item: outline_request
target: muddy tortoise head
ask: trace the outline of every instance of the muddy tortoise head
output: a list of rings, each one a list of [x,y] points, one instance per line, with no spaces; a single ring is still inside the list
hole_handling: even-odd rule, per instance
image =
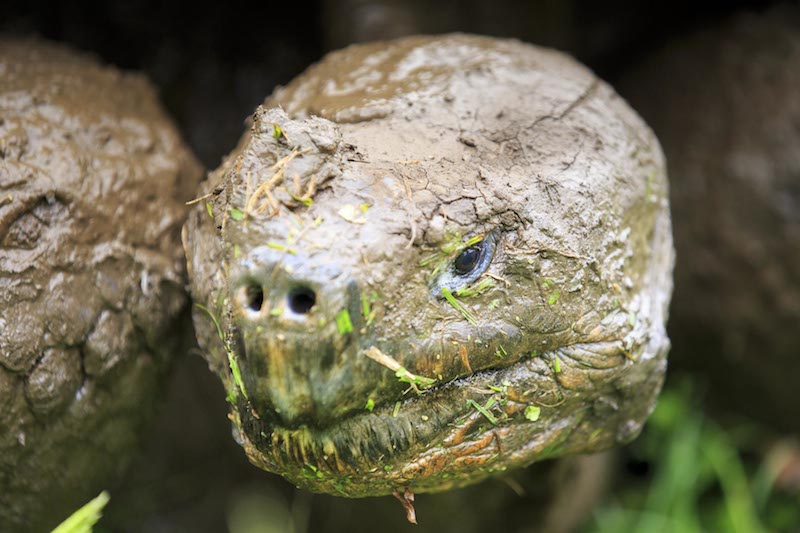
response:
[[[100,491],[114,485],[133,456],[176,345],[178,317],[187,304],[179,232],[188,209],[183,205],[188,191],[199,182],[201,170],[158,103],[155,91],[143,77],[100,65],[96,60],[47,42],[1,38],[0,43],[0,301],[0,531],[46,531]]]
[[[668,342],[663,326],[671,287],[672,250],[663,157],[652,133],[613,91],[586,69],[561,53],[506,40],[452,34],[357,46],[331,54],[268,99],[252,117],[250,130],[205,186],[203,203],[192,213],[184,234],[200,344],[228,387],[235,431],[253,463],[312,490],[352,496],[381,495],[405,486],[417,492],[444,490],[474,482],[494,473],[550,457],[604,449],[635,437],[652,408],[663,379]]]

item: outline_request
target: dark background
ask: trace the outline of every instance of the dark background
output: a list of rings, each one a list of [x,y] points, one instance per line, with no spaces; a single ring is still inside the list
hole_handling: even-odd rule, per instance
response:
[[[617,75],[671,38],[725,17],[740,8],[760,10],[775,2],[763,0],[724,0],[652,2],[573,0],[514,1],[510,0],[396,0],[318,0],[242,2],[234,0],[203,3],[157,2],[88,2],[4,1],[0,7],[0,33],[35,34],[93,53],[119,68],[143,71],[154,81],[169,112],[174,116],[187,140],[205,165],[212,169],[234,145],[243,128],[243,121],[277,84],[284,84],[329,50],[359,41],[391,38],[410,33],[437,33],[460,31],[519,39],[568,51],[612,84]]]

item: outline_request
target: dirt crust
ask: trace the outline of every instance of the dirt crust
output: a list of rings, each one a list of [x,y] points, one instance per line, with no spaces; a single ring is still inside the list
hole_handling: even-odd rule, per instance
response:
[[[118,479],[138,441],[141,426],[150,413],[174,345],[176,319],[188,301],[183,289],[184,269],[178,232],[187,210],[183,204],[200,177],[201,170],[158,104],[154,89],[144,78],[99,65],[94,59],[42,41],[0,39],[0,332],[0,531],[44,531]]]
[[[651,410],[664,375],[668,344],[664,326],[671,287],[672,247],[663,156],[653,134],[611,88],[565,54],[512,41],[455,34],[359,45],[331,54],[270,97],[252,117],[250,130],[204,187],[204,204],[191,213],[184,237],[192,285],[199,342],[228,387],[236,433],[254,463],[309,489],[350,496],[443,490],[472,483],[494,473],[550,457],[605,449],[635,437]],[[472,278],[459,275],[454,263],[463,249],[478,246],[489,259]]]
[[[656,131],[668,157],[672,186],[672,201],[678,259],[675,274],[676,291],[669,322],[677,367],[704,376],[712,385],[712,399],[727,409],[734,408],[790,431],[800,431],[800,400],[797,394],[800,359],[800,224],[800,10],[795,6],[784,6],[759,15],[742,15],[714,29],[697,33],[662,50],[629,76],[622,88]]]

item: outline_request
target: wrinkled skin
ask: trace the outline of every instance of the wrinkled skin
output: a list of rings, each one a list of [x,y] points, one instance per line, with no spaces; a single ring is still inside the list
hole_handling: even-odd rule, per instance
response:
[[[653,134],[609,87],[563,54],[511,41],[455,35],[358,46],[330,55],[267,100],[253,115],[249,132],[205,186],[206,202],[191,213],[184,235],[193,294],[199,342],[228,388],[235,431],[252,462],[307,489],[351,496],[382,495],[407,488],[418,493],[468,485],[494,473],[550,457],[601,450],[635,438],[652,408],[663,379],[668,342],[664,329],[671,284],[672,249],[663,158]],[[488,269],[469,284],[486,290],[460,300],[464,314],[443,298],[442,286],[454,292],[463,284],[453,265],[466,240],[493,241]],[[414,391],[397,367],[420,377]]]
[[[761,15],[743,15],[713,30],[701,32],[663,49],[627,79],[622,87],[662,140],[670,166],[676,245],[678,253],[670,331],[674,341],[677,367],[706,377],[711,387],[711,399],[728,410],[732,407],[788,431],[800,431],[800,400],[796,392],[800,370],[800,245],[800,73],[800,8],[785,6]]]
[[[137,443],[141,428],[149,415],[172,349],[180,337],[173,328],[187,300],[183,290],[184,267],[177,234],[185,215],[184,197],[199,179],[200,169],[157,104],[155,93],[144,79],[99,66],[91,59],[43,42],[2,40],[0,48],[0,332],[0,531],[45,531],[120,477]]]

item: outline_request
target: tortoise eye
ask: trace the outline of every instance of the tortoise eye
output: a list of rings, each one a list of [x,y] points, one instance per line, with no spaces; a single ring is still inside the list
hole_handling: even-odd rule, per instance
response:
[[[495,250],[496,235],[492,232],[488,232],[485,237],[476,242],[476,238],[471,239],[472,244],[460,250],[455,256],[450,259],[444,268],[438,269],[430,283],[430,287],[435,297],[440,297],[442,289],[447,289],[454,292],[461,288],[467,287],[481,277],[491,264]]]
[[[461,250],[452,261],[448,270],[450,281],[456,288],[473,282],[481,276],[486,270],[491,262],[494,251],[495,238],[493,234],[489,233],[485,238],[476,243]]]
[[[481,254],[481,249],[477,246],[472,246],[465,249],[455,258],[453,265],[455,273],[463,276],[469,274],[478,264]]]

